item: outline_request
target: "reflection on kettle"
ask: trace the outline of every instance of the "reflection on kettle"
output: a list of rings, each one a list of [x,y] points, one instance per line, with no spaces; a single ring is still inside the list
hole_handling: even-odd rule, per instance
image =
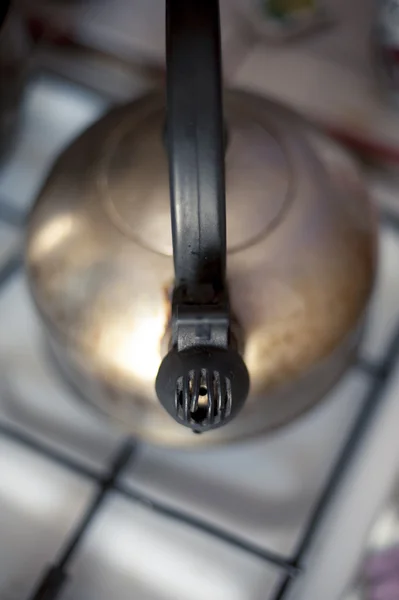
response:
[[[355,164],[346,152],[287,108],[247,92],[226,89],[222,99],[219,14],[217,2],[167,1],[167,93],[158,90],[125,106],[114,109],[75,140],[58,159],[30,215],[26,248],[26,265],[30,287],[60,369],[81,395],[116,420],[128,431],[158,444],[193,445],[219,443],[259,434],[290,421],[320,400],[350,364],[358,343],[374,277],[376,258],[376,229],[374,215]]]

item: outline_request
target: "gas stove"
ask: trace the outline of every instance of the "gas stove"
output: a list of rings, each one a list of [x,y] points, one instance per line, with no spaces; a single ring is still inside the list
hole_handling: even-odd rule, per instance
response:
[[[25,96],[22,121],[16,146],[0,173],[0,600],[105,600],[109,598],[147,600],[260,600],[284,598],[338,599],[355,572],[365,534],[394,477],[399,461],[399,404],[395,399],[399,386],[399,294],[399,203],[385,202],[380,210],[380,267],[368,327],[357,362],[320,405],[287,427],[254,441],[203,451],[181,451],[154,447],[124,437],[119,430],[79,400],[64,386],[48,357],[39,324],[29,296],[22,264],[24,218],[57,153],[75,136],[122,97],[90,88],[51,71],[37,68],[31,78]],[[143,90],[142,80],[129,87],[129,95]],[[380,198],[388,193],[373,183],[373,193]]]

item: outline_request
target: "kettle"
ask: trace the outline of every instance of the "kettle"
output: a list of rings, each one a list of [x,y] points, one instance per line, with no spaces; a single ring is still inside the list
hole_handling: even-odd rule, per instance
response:
[[[166,5],[167,90],[153,92],[127,105],[113,109],[79,137],[58,158],[29,216],[26,245],[26,267],[29,286],[58,368],[76,392],[135,435],[157,444],[204,446],[257,435],[290,421],[318,402],[343,373],[356,353],[374,277],[376,260],[376,220],[356,164],[345,151],[289,109],[246,91],[226,90],[222,99],[219,9],[216,0],[168,0]]]

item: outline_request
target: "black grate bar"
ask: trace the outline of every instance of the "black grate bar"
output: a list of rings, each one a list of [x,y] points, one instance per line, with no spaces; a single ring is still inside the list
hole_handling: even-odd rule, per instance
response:
[[[68,580],[67,573],[58,567],[50,567],[46,572],[34,594],[31,598],[34,600],[56,600],[63,589]]]
[[[359,356],[354,364],[354,368],[363,371],[367,375],[374,379],[380,379],[385,377],[386,371],[386,367],[377,363],[371,361],[364,357]]]
[[[329,479],[317,503],[304,536],[301,541],[294,558],[292,565],[300,566],[313,540],[315,534],[328,508],[331,499],[339,487],[341,480],[358,448],[366,429],[371,422],[383,398],[383,393],[395,364],[395,360],[399,352],[399,327],[390,342],[382,367],[383,376],[374,380],[373,384],[367,395],[362,409],[348,436],[341,452],[334,466]],[[286,577],[272,600],[282,600],[291,585],[291,579]]]
[[[30,435],[9,425],[0,422],[0,434],[25,447],[36,452],[58,464],[79,475],[94,480],[101,481],[102,476],[101,472],[97,472],[81,463],[76,461],[63,453],[56,450],[40,442]]]
[[[20,253],[18,252],[11,255],[6,261],[0,269],[0,289],[4,287],[9,281],[16,272],[22,267],[23,263],[23,259]]]
[[[399,215],[389,209],[385,208],[381,208],[379,212],[380,221],[382,225],[391,228],[395,233],[395,234],[399,235]]]
[[[32,600],[56,600],[63,588],[68,578],[67,569],[68,564],[90,526],[93,520],[101,508],[108,493],[114,488],[117,478],[132,458],[137,448],[136,443],[129,438],[119,449],[111,465],[107,474],[99,483],[98,489],[91,503],[61,552],[58,561],[47,569],[38,586],[33,594],[30,598]]]
[[[115,458],[112,462],[108,473],[101,482],[94,498],[86,513],[63,550],[62,555],[58,563],[59,567],[65,567],[72,556],[82,536],[85,532],[98,510],[101,506],[106,495],[110,489],[114,487],[118,477],[132,457],[136,453],[137,445],[133,440],[128,439],[119,450]]]
[[[285,571],[289,578],[296,576],[300,570],[285,557],[271,551],[263,549],[256,545],[201,519],[183,512],[157,500],[151,498],[139,491],[120,483],[115,486],[116,490],[129,499],[146,507],[157,513],[189,526],[220,540],[238,549],[270,563],[275,566]]]
[[[112,483],[114,489],[135,502],[139,502],[155,511],[185,523],[227,542],[264,560],[268,561],[289,572],[291,578],[297,570],[288,559],[270,551],[262,549],[240,538],[199,519],[185,514],[176,509],[171,508],[137,491],[133,491],[119,483]],[[94,480],[101,484],[104,480],[104,476],[95,470],[54,449],[47,446],[26,433],[0,422],[0,434],[36,452],[78,475]]]
[[[279,587],[277,588],[276,593],[272,596],[271,600],[283,600],[291,585],[291,583],[292,579],[286,576],[283,580]]]
[[[26,220],[26,215],[20,210],[15,208],[11,202],[5,199],[1,198],[0,201],[0,221],[4,223],[13,227],[18,228],[23,226]]]

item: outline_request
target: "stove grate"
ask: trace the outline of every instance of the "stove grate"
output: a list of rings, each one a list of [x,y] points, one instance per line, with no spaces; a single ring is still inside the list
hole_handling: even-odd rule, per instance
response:
[[[366,373],[372,379],[372,386],[368,392],[363,407],[345,441],[339,456],[309,520],[305,533],[293,557],[286,557],[272,551],[263,549],[236,535],[203,520],[162,503],[141,492],[125,486],[118,479],[127,463],[132,464],[140,446],[134,439],[126,439],[120,446],[108,469],[101,474],[27,434],[7,424],[0,423],[0,436],[4,436],[42,455],[79,475],[96,482],[96,492],[80,521],[67,539],[59,555],[44,573],[35,591],[30,595],[29,600],[57,600],[68,581],[68,569],[70,562],[110,493],[117,492],[133,502],[139,503],[156,512],[220,540],[269,563],[283,572],[282,581],[274,596],[274,600],[282,600],[293,582],[303,569],[304,560],[318,526],[322,519],[361,440],[363,433],[372,419],[383,397],[383,392],[393,369],[396,358],[399,352],[399,325],[392,338],[381,365],[375,365],[360,357],[354,367]],[[15,253],[0,267],[0,291],[22,267],[23,262],[20,254]],[[0,209],[0,221],[18,227],[22,227],[25,215],[18,215],[13,208],[12,212]],[[399,237],[399,220],[397,216],[384,210],[381,216],[382,223],[394,231]]]

